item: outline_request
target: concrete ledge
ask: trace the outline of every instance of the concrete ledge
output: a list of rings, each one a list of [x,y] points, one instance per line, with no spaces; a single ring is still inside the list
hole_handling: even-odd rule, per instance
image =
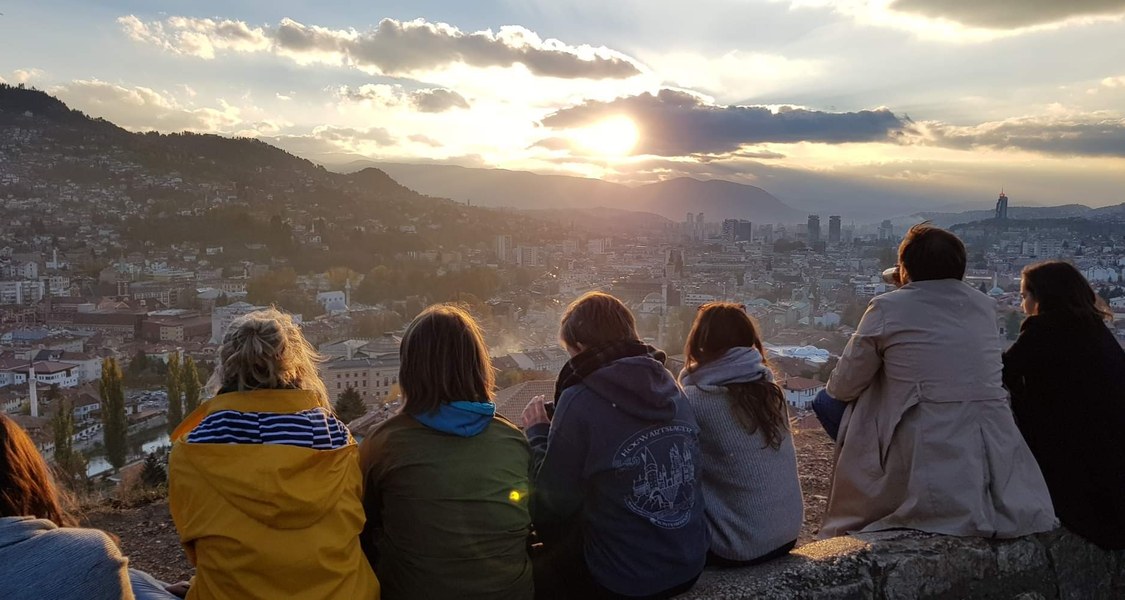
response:
[[[796,548],[791,555],[763,565],[739,569],[707,569],[694,588],[678,599],[812,599],[821,600],[864,598],[889,599],[912,598],[941,599],[984,598],[1030,600],[1066,599],[1083,600],[1125,598],[1125,551],[1106,552],[1062,528],[1052,532],[1011,540],[950,537],[903,531],[885,532],[833,538]]]

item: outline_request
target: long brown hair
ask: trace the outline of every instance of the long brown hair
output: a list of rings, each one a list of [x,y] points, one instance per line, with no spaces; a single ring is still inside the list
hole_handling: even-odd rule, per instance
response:
[[[28,435],[12,418],[0,413],[0,517],[27,516],[50,520],[60,527],[76,527],[78,522],[61,506],[60,495],[46,463]]]
[[[405,401],[403,411],[413,416],[438,410],[442,404],[457,401],[491,402],[495,385],[492,363],[480,328],[475,319],[462,308],[451,304],[438,304],[427,308],[413,320],[406,330],[401,343],[399,381]]]
[[[1049,261],[1025,267],[1022,273],[1025,289],[1038,304],[1039,314],[1067,316],[1080,320],[1097,323],[1113,318],[1113,314],[1095,292],[1085,277],[1071,264],[1060,261]]]
[[[757,349],[762,356],[763,366],[769,367],[756,323],[740,304],[715,302],[701,306],[685,344],[685,370],[688,374],[721,357],[732,348],[748,347]],[[760,429],[767,446],[778,449],[788,429],[788,412],[784,395],[780,387],[768,378],[764,377],[756,381],[726,385],[732,400],[733,411],[740,424],[752,435]]]

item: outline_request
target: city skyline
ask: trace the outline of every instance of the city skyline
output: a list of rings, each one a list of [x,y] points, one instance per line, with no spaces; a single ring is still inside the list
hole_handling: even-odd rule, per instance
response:
[[[1122,2],[1032,3],[1015,12],[994,1],[965,5],[937,0],[861,3],[844,0],[739,2],[708,0],[688,10],[677,4],[622,2],[610,7],[581,0],[564,3],[485,1],[471,10],[448,2],[387,2],[374,9],[357,9],[344,3],[254,5],[172,2],[153,8],[128,1],[91,6],[66,0],[5,8],[0,33],[10,42],[0,62],[0,79],[46,90],[76,108],[135,130],[188,130],[255,137],[328,165],[364,158],[405,162],[439,162],[597,177],[630,184],[677,176],[718,178],[761,186],[795,207],[805,206],[810,198],[837,197],[842,205],[882,196],[910,207],[990,208],[998,188],[1010,189],[1020,205],[1081,203],[1098,206],[1121,203],[1125,172],[1125,70],[1109,58],[1125,52]]]

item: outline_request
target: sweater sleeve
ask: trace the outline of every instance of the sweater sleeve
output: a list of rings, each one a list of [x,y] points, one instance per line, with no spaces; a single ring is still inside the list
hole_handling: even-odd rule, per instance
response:
[[[826,388],[827,392],[831,397],[841,401],[853,401],[868,387],[882,366],[882,341],[885,325],[883,310],[874,299],[861,319],[856,331],[848,342],[830,378]]]
[[[532,451],[532,470],[531,479],[533,488],[530,508],[533,521],[538,527],[563,524],[581,509],[583,497],[583,475],[588,447],[586,425],[579,414],[572,415],[570,410],[581,397],[581,393],[568,391],[572,396],[560,403],[550,426],[534,426],[527,431]]]

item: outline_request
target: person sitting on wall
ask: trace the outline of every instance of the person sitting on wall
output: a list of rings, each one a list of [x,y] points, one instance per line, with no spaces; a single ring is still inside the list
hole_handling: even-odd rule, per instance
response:
[[[1057,514],[1063,525],[1104,549],[1125,549],[1125,429],[1125,352],[1104,323],[1112,317],[1081,273],[1069,263],[1053,261],[1026,267],[1021,282],[1022,307],[1027,316],[1021,326],[1019,338],[1003,355],[1003,380],[1010,393],[1017,424],[1041,467]]]
[[[786,554],[794,547],[803,521],[803,502],[792,435],[790,431],[788,407],[783,391],[774,381],[755,322],[741,305],[717,302],[701,306],[685,345],[685,366],[679,378],[700,427],[703,487],[710,538],[709,564],[719,566],[746,566],[761,563]]]
[[[901,528],[951,535],[1010,538],[1053,529],[1057,524],[1042,473],[1017,429],[1002,381],[1001,349],[994,300],[963,283],[967,252],[957,236],[925,223],[910,228],[899,248],[899,274],[903,287],[872,299],[827,384],[826,395],[846,404],[837,438],[838,449],[832,487],[820,537]]]
[[[531,600],[533,593],[532,565],[526,549],[531,526],[527,500],[530,453],[527,441],[519,428],[495,413],[493,368],[480,328],[470,315],[454,305],[435,305],[424,310],[408,327],[402,339],[400,381],[405,402],[402,412],[383,423],[361,445],[361,463],[365,477],[364,505],[368,519],[362,537],[364,549],[381,582],[384,598],[435,598]]]
[[[686,591],[695,583],[705,565],[708,543],[701,484],[699,430],[686,397],[664,365],[665,354],[640,341],[632,314],[617,298],[593,291],[572,302],[562,318],[560,338],[571,357],[560,373],[556,385],[553,418],[542,395],[531,400],[522,416],[533,454],[531,516],[543,549],[533,555],[536,598],[667,598]]]

